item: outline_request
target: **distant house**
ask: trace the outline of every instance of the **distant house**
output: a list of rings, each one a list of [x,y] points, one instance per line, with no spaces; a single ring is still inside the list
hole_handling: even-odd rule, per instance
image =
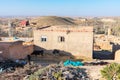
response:
[[[87,21],[87,19],[85,18],[79,18],[80,21],[83,22]]]
[[[108,18],[104,18],[100,20],[103,22],[107,22],[113,23],[117,22],[113,19]]]
[[[46,26],[48,27],[43,27],[36,30],[34,30],[34,43],[36,47],[35,46],[35,50],[44,50],[49,53],[50,53],[54,50],[56,49],[60,51],[61,53],[63,52],[67,54],[68,53],[74,56],[78,57],[83,56],[87,57],[92,58],[93,46],[93,27],[88,26],[88,27],[72,26]]]
[[[24,20],[20,22],[20,24],[23,28],[24,27],[29,25],[29,21],[25,20]]]

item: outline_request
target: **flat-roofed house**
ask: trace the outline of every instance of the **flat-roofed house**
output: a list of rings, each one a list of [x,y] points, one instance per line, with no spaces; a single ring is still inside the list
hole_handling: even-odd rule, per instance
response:
[[[62,51],[70,53],[71,55],[79,57],[79,56],[83,56],[87,57],[92,58],[93,48],[93,27],[89,26],[82,27],[80,26],[48,26],[46,27],[39,28],[35,30],[34,31],[34,43],[36,47],[35,46],[35,50],[39,50],[44,49],[45,51],[49,50],[48,51],[56,49]]]
[[[33,45],[26,45],[22,44],[25,42],[21,41],[1,41],[0,44],[0,58],[1,60],[14,59],[12,60],[17,59],[24,59],[25,57],[33,52]]]

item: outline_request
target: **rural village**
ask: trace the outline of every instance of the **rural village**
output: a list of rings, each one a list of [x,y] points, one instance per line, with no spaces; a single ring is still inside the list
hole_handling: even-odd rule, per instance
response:
[[[119,33],[114,33],[116,32],[113,26],[120,25],[118,24],[117,24],[119,20],[116,18],[70,18],[66,17],[48,16],[44,16],[42,17],[35,17],[20,19],[22,18],[0,18],[0,80],[106,80],[101,74],[103,69],[107,65],[113,64],[114,65],[119,64],[120,60],[120,40]]]

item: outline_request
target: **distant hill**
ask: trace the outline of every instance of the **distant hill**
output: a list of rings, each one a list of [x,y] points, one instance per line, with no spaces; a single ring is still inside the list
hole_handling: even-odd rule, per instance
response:
[[[35,18],[30,21],[30,23],[37,23],[37,26],[42,26],[55,25],[75,25],[75,24],[73,21],[72,23],[72,19],[67,17],[68,18],[54,16],[45,16],[41,17]]]

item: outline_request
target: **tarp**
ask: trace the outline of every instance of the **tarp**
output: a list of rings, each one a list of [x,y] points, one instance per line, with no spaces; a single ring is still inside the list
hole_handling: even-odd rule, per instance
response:
[[[79,61],[66,60],[63,64],[65,65],[63,66],[83,66],[83,63]]]

